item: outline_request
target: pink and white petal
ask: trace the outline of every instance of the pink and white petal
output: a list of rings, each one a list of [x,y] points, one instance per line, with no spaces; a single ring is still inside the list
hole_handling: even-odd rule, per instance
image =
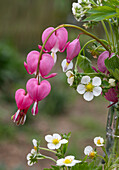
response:
[[[61,136],[59,134],[55,133],[54,135],[53,133],[53,138],[56,139],[61,140]]]
[[[32,142],[35,147],[37,147],[37,140],[35,139],[33,139]]]
[[[68,66],[67,70],[69,70],[73,68],[73,62],[71,61]]]
[[[69,142],[67,141],[69,140],[64,139],[60,140],[61,145],[62,144],[65,144]]]
[[[62,159],[57,160],[56,164],[57,166],[61,166],[65,164],[63,163],[64,161],[63,157]]]
[[[86,89],[85,86],[86,85],[80,84],[77,86],[77,92],[80,94],[84,94]]]
[[[100,87],[94,87],[93,90],[93,95],[95,96],[99,96],[101,94],[102,90],[102,88]]]
[[[55,145],[51,143],[48,143],[47,146],[49,149],[54,150],[55,149]]]
[[[87,101],[91,101],[93,98],[94,97],[93,92],[86,92],[83,96],[83,98]]]
[[[91,78],[88,76],[83,76],[81,80],[81,83],[84,84],[88,84],[90,82]]]
[[[53,138],[53,136],[51,135],[47,135],[46,134],[45,139],[47,142],[52,142]]]
[[[57,54],[54,52],[52,52],[51,55],[54,60],[54,65],[56,63],[57,59]]]
[[[98,77],[94,77],[92,80],[92,85],[96,86],[100,86],[101,84],[101,79]]]
[[[55,149],[59,149],[61,147],[61,143],[59,141],[59,143],[55,145]]]

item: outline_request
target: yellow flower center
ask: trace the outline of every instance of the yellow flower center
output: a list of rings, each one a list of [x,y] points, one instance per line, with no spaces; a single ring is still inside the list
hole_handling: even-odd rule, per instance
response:
[[[54,51],[52,54],[52,58],[54,59]]]
[[[93,159],[95,156],[95,152],[93,150],[89,155],[89,157]]]
[[[100,146],[101,142],[99,138],[97,141],[97,145],[98,143]]]
[[[69,64],[67,61],[66,64],[67,68]]]
[[[55,138],[55,139],[52,140],[52,143],[56,145],[58,144],[60,140],[59,140]]]
[[[86,91],[92,92],[94,87],[92,84],[93,83],[88,83],[90,84],[85,85]]]
[[[37,147],[35,146],[34,145],[34,150],[37,151]]]
[[[72,161],[72,159],[65,159],[63,162],[63,163],[68,164],[70,164]]]
[[[75,76],[72,74],[68,77],[71,78]]]

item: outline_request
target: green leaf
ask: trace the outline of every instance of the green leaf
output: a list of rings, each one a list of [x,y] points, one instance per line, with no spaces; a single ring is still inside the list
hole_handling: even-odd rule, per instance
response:
[[[115,7],[119,5],[119,1],[117,0],[106,0],[108,1],[104,1],[103,4],[104,5],[112,7]]]
[[[100,7],[93,8],[93,9],[88,11],[89,14],[92,14],[83,21],[99,21],[107,19],[114,17],[118,15],[118,8],[114,7],[104,6],[98,6]]]
[[[92,69],[91,62],[87,57],[80,55],[79,57],[78,55],[78,59],[77,57],[79,67],[85,72],[83,73],[91,73],[95,71]]]
[[[105,65],[108,70],[114,77],[116,79],[119,81],[119,58],[116,56],[112,56],[111,58],[107,58],[105,61]]]

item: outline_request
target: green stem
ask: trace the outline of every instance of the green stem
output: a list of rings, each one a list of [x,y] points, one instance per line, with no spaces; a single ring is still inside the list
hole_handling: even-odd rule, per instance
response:
[[[92,76],[101,76],[107,78],[107,76],[105,74],[101,73],[79,73],[80,75],[85,76],[85,75]]]
[[[114,154],[118,157],[119,155],[119,138],[115,136],[119,136],[119,117],[117,117],[115,131],[114,140],[113,153]]]
[[[107,163],[108,161],[108,156],[106,150],[104,146],[101,147],[105,154],[105,157]]]
[[[64,27],[68,27],[75,28],[83,32],[84,34],[89,36],[94,39],[102,45],[106,50],[110,52],[110,49],[107,47],[109,46],[107,46],[98,38],[92,34],[80,27],[75,25],[67,24],[63,24],[57,27],[49,34],[44,43],[40,52],[38,63],[37,70],[35,78],[38,76],[39,72],[39,67],[40,61],[43,51],[44,48],[46,43],[52,34],[58,29]]]
[[[43,159],[48,159],[54,161],[56,164],[56,160],[51,157],[43,155],[41,155],[45,158]],[[41,158],[36,158],[39,159]]]
[[[115,53],[115,46],[113,33],[111,22],[108,20],[108,23],[109,25],[112,38],[113,49]]]
[[[40,147],[38,148],[41,150],[43,150],[55,153],[56,155],[57,153],[57,152],[46,148]]]
[[[107,160],[102,156],[97,154],[97,156],[101,158],[102,159],[107,163]]]
[[[101,21],[102,24],[106,34],[108,42],[109,42],[110,47],[111,49],[111,44],[108,32],[105,24],[104,21]]]

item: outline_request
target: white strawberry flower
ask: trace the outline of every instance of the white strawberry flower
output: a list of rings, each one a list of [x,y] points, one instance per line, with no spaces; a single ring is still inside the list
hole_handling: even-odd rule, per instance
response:
[[[74,81],[74,75],[72,71],[70,70],[66,72],[66,76],[68,77],[67,81],[70,86],[72,86],[72,85]]]
[[[98,146],[104,146],[104,139],[101,137],[95,137],[94,140],[95,145]]]
[[[68,143],[68,140],[64,139],[63,138],[62,140],[60,135],[55,133],[56,134],[51,135],[47,135],[45,136],[45,140],[48,142],[47,147],[50,149],[56,149],[60,148],[62,144],[64,144]]]
[[[59,166],[63,166],[64,165],[70,167],[74,166],[76,163],[80,163],[81,161],[73,159],[76,157],[72,156],[67,156],[64,158],[60,158],[62,159],[57,160],[56,165]]]
[[[85,146],[84,153],[84,154],[89,156],[89,157],[93,159],[95,157],[96,153],[92,147],[91,146],[87,146],[86,148]]]
[[[61,64],[63,71],[63,72],[67,72],[65,71],[72,69],[73,68],[73,64],[72,60],[69,64],[66,59],[64,59]]]
[[[81,80],[81,82],[77,87],[77,92],[80,94],[84,94],[83,97],[86,101],[91,101],[94,97],[95,96],[99,96],[101,94],[102,90],[101,86],[100,88],[101,83],[101,79],[99,77],[95,77],[91,80],[92,79],[88,76],[83,76]]]

